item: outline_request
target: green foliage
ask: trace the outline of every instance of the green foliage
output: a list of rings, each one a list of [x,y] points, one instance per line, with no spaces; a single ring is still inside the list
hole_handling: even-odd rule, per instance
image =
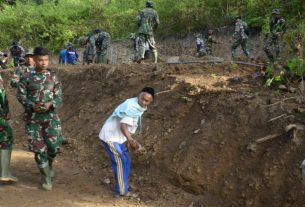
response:
[[[305,60],[301,58],[294,58],[290,60],[289,60],[286,67],[286,70],[284,70],[276,71],[275,66],[276,65],[272,64],[267,67],[266,74],[266,80],[265,84],[266,86],[270,86],[276,84],[283,83],[299,79],[305,76]]]
[[[288,71],[294,75],[294,74],[298,76],[299,77],[303,77],[305,74],[305,63],[304,59],[298,58],[293,58],[295,59],[292,59],[288,62],[287,67],[288,67]]]
[[[76,42],[77,38],[88,33],[91,29],[100,28],[110,33],[113,39],[120,38],[128,38],[129,32],[136,32],[136,23],[135,18],[139,11],[144,8],[146,0],[51,0],[11,0],[17,5],[9,6],[4,0],[0,0],[0,27],[1,31],[0,48],[8,48],[13,38],[21,40],[22,45],[26,47],[32,47],[36,45],[43,45],[55,51],[59,50],[65,42]],[[236,15],[240,15],[247,21],[250,26],[262,28],[266,33],[268,30],[268,26],[272,8],[279,8],[287,21],[289,27],[289,31],[284,39],[289,43],[293,41],[296,33],[301,36],[301,41],[305,44],[305,24],[303,20],[305,16],[305,7],[304,0],[293,0],[289,1],[277,0],[195,0],[153,0],[155,7],[159,14],[161,24],[157,31],[157,35],[168,35],[178,33],[186,33],[194,30],[210,28],[216,28],[232,25],[232,17]]]

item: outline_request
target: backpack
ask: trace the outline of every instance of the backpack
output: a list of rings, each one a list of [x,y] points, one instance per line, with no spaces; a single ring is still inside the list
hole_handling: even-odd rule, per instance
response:
[[[12,56],[19,57],[20,57],[22,53],[22,49],[18,46],[15,46],[11,48],[11,52]]]
[[[104,37],[104,35],[100,34],[99,34],[95,42],[95,44],[97,48],[101,48],[103,43]]]

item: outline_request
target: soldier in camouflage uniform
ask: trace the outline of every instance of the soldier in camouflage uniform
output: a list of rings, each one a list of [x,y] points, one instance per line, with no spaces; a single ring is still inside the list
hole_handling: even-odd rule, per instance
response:
[[[78,40],[78,42],[81,47],[84,46],[85,46],[85,48],[83,52],[83,66],[85,63],[86,65],[88,61],[87,59],[87,55],[88,51],[87,53],[88,38],[87,36],[81,36]]]
[[[55,175],[52,166],[53,161],[59,151],[62,140],[61,123],[55,109],[57,109],[61,103],[62,99],[62,89],[61,84],[57,78],[56,74],[48,69],[48,65],[49,61],[48,52],[45,48],[39,47],[34,49],[35,73],[26,73],[20,80],[17,95],[18,100],[23,106],[25,110],[24,117],[26,130],[28,137],[28,147],[30,151],[34,152],[37,165],[43,178],[42,188],[46,190],[51,190],[52,186],[51,177]]]
[[[213,44],[218,44],[221,42],[216,41],[214,37],[213,36],[213,32],[215,31],[211,30],[208,30],[208,32],[205,38],[205,46],[206,52],[208,55],[212,55],[213,53]]]
[[[246,23],[242,20],[240,16],[239,16],[235,18],[235,27],[233,35],[233,43],[231,46],[231,53],[233,61],[235,58],[236,60],[235,53],[235,52],[239,45],[241,45],[243,51],[245,56],[249,58],[250,56],[249,50],[248,47],[248,34],[246,34],[248,30],[248,27]]]
[[[140,11],[139,15],[137,16],[138,30],[139,40],[138,63],[142,63],[144,59],[145,51],[145,42],[147,42],[148,43],[152,53],[153,57],[153,62],[157,64],[157,49],[155,45],[154,34],[160,22],[159,21],[158,13],[153,8],[153,2],[151,1],[147,1],[146,3],[146,7],[144,10]]]
[[[101,63],[106,64],[108,63],[107,55],[108,49],[110,46],[110,42],[111,38],[109,33],[102,31],[101,32],[95,35],[94,36],[95,40],[96,54],[96,63],[101,64]]]
[[[271,47],[274,46],[275,50],[276,60],[280,60],[281,44],[281,39],[286,30],[285,20],[280,16],[280,12],[279,9],[273,9],[272,12],[272,19],[269,26],[270,30],[270,33],[267,33],[264,40],[264,50],[269,59],[269,61],[274,62],[274,57],[271,51]]]
[[[19,180],[11,174],[10,169],[10,163],[12,150],[13,140],[13,136],[12,129],[8,121],[10,118],[9,107],[7,97],[4,89],[3,82],[1,75],[0,76],[0,128],[0,169],[1,167],[0,176],[0,181],[3,182],[15,182]]]
[[[12,76],[10,80],[10,84],[13,88],[17,88],[19,84],[20,77],[24,75],[26,73],[33,73],[36,71],[34,70],[35,64],[33,58],[33,49],[28,49],[30,50],[26,50],[24,58],[25,61],[24,64],[20,64],[15,68]]]
[[[101,32],[101,30],[99,29],[95,29],[91,31],[87,36],[83,36],[79,38],[79,43],[80,45],[84,45],[86,46],[84,51],[83,54],[83,64],[91,64],[95,62],[96,56],[96,50],[95,41],[97,37],[96,36],[97,34]]]
[[[10,49],[10,55],[13,59],[14,65],[14,67],[17,67],[18,65],[19,60],[22,56],[23,58],[24,52],[24,51],[23,47],[20,46],[18,42],[19,41],[13,41],[12,46]]]

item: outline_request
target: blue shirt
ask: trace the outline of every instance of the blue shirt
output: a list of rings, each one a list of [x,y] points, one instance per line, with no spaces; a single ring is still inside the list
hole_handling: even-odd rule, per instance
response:
[[[67,50],[66,53],[66,59],[67,63],[74,64],[76,64],[78,59],[78,55],[76,50],[74,49],[70,49],[72,50]]]
[[[66,52],[67,50],[66,49],[62,49],[59,54],[59,64],[65,64],[66,60]]]

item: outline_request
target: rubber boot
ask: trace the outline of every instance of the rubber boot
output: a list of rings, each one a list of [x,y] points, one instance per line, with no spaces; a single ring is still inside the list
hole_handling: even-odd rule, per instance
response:
[[[50,173],[50,167],[48,164],[47,166],[43,168],[39,168],[40,172],[42,176],[43,180],[42,188],[45,190],[49,191],[52,190],[52,185]]]
[[[50,173],[50,177],[52,177],[50,178],[55,177],[55,172],[53,168],[53,160],[51,159],[49,159],[49,163]]]
[[[153,51],[155,52],[152,52],[153,59],[153,63],[157,63],[158,58],[158,54],[157,51]]]
[[[7,150],[1,149],[0,151],[1,157],[0,161],[1,165],[1,172],[0,181],[5,182],[16,182],[19,180],[16,177],[12,176],[11,172],[10,171],[10,163],[12,150]]]
[[[304,162],[302,162],[300,167],[302,172],[303,183],[305,183],[305,160],[302,161]]]
[[[69,140],[64,136],[62,138],[62,144],[65,145],[66,145],[70,144]]]

